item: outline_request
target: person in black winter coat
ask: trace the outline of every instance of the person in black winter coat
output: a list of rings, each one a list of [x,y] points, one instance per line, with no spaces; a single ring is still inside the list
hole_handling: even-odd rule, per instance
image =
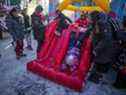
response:
[[[89,81],[90,80],[97,83],[98,81],[99,83],[99,79],[102,78],[102,73],[107,73],[107,71],[113,66],[111,65],[115,63],[119,53],[120,53],[119,40],[118,42],[117,35],[118,31],[119,33],[119,28],[116,22],[116,20],[115,20],[111,17],[110,17],[107,15],[103,13],[98,12],[94,12],[93,14],[92,12],[92,16],[94,24],[96,29],[93,36],[93,52],[94,56],[93,59],[94,65],[92,71],[92,72],[89,77]]]
[[[24,29],[23,20],[21,16],[19,16],[19,11],[15,8],[13,8],[10,12],[9,16],[6,18],[6,22],[8,29],[8,30],[12,37],[16,45],[15,46],[16,58],[19,59],[21,59],[19,58],[26,55],[24,54],[23,53],[23,41],[25,33]]]
[[[57,30],[55,33],[57,36],[60,36],[63,30],[68,28],[69,24],[73,22],[61,12],[58,10],[56,11],[57,17],[54,19],[59,21],[56,31]]]

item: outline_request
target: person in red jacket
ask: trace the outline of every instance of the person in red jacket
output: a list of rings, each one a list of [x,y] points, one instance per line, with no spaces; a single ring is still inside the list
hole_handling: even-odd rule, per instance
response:
[[[85,36],[91,34],[89,33],[90,34],[84,32],[87,32],[87,28],[90,30],[91,21],[89,19],[86,15],[85,13],[82,13],[80,18],[76,21],[75,22],[73,25],[74,29],[75,27],[78,29],[75,30],[71,29],[71,36],[70,47],[74,47],[75,45],[74,41],[75,43],[76,41],[76,45],[79,49],[81,47],[81,43],[83,43],[83,41],[85,38]],[[76,37],[74,36],[78,35],[78,36],[77,40]]]
[[[91,22],[87,16],[87,14],[86,13],[82,13],[80,18],[74,22],[76,23],[80,26],[83,27],[87,27]]]

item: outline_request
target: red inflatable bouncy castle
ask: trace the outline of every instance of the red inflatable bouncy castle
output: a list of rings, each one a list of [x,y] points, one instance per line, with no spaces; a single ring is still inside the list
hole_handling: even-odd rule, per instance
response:
[[[91,45],[92,43],[90,38],[89,38],[84,42],[82,47],[81,50],[81,56],[78,68],[75,74],[64,72],[60,71],[60,67],[62,63],[63,65],[63,61],[67,52],[70,38],[70,34],[69,29],[62,32],[62,36],[61,37],[57,37],[54,33],[56,29],[58,23],[55,21],[51,23],[50,24],[46,30],[46,36],[45,41],[42,46],[42,50],[38,53],[38,55],[37,59],[32,61],[27,64],[27,69],[32,72],[46,78],[62,85],[68,87],[77,91],[81,91],[82,87],[86,86],[85,85],[85,79],[90,67],[91,49]]]

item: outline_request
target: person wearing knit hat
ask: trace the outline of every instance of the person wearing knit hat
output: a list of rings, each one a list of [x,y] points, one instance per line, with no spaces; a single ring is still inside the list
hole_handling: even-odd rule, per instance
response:
[[[40,5],[39,5],[35,8],[35,12],[32,14],[31,18],[32,22],[32,26],[34,33],[33,31],[34,37],[34,38],[37,42],[38,44],[37,48],[37,52],[39,52],[41,47],[42,42],[43,44],[45,33],[45,27],[44,23],[46,19],[46,18],[42,12],[43,12],[43,7]]]
[[[40,5],[38,5],[35,9],[35,11],[40,12],[44,11],[43,10],[43,7]]]

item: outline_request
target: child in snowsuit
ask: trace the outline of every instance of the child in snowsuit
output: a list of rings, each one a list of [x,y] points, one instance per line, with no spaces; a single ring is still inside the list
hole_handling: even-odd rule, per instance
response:
[[[67,55],[66,55],[64,64],[62,64],[62,67],[65,69],[71,69],[69,70],[73,73],[76,72],[77,68],[79,65],[80,54],[82,45],[86,38],[88,38],[92,30],[92,26],[91,28],[90,23],[87,17],[85,17],[85,14],[83,14],[80,19],[76,21],[72,28],[74,28],[69,30],[71,31],[70,43],[68,47],[69,47],[68,50]],[[74,29],[75,27],[77,29]]]
[[[10,33],[13,38],[14,41],[16,45],[15,46],[16,58],[19,59],[21,58],[19,57],[25,56],[23,53],[23,43],[24,35],[25,35],[23,23],[22,19],[19,15],[19,13],[17,9],[15,8],[13,8],[10,12],[10,14],[7,18],[6,20],[9,33]]]
[[[80,18],[76,21],[75,20],[75,25],[77,25],[76,28],[77,26],[78,30],[73,31],[75,30],[71,31],[71,32],[70,46],[69,47],[71,48],[76,46],[76,47],[80,49],[81,48],[81,44],[82,44],[86,36],[87,37],[88,37],[92,29],[91,22],[87,16],[85,15],[87,14],[82,14]],[[77,40],[76,37],[77,33],[78,35]]]

